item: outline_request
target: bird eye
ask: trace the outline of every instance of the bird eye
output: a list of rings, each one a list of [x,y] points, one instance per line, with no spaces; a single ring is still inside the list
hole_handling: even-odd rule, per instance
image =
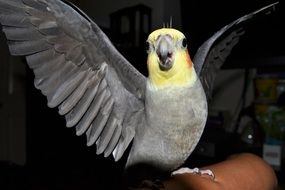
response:
[[[187,47],[187,42],[186,38],[183,38],[182,43],[182,47],[185,48]]]
[[[145,45],[145,50],[148,52],[150,49],[150,43],[147,41]]]

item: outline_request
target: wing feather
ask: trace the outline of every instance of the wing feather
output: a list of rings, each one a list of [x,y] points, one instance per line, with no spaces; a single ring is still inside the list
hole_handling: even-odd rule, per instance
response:
[[[96,142],[100,135],[103,130],[103,129],[106,124],[109,117],[109,114],[104,114],[101,112],[99,112],[99,113],[88,129],[86,133],[87,139],[87,146],[91,146],[92,145]]]
[[[41,40],[27,41],[9,41],[8,43],[9,49],[11,53],[11,54],[19,56],[23,55],[27,55],[36,53],[42,51],[48,50],[48,49],[52,48],[52,45],[46,43],[46,40],[42,39]]]
[[[23,27],[30,27],[31,25],[31,23],[28,17],[26,16],[14,14],[4,14],[1,12],[2,14],[0,14],[0,23],[5,26]],[[1,8],[0,10],[1,11]]]
[[[0,10],[2,14],[5,13],[9,14],[10,13],[15,13],[19,14],[19,13],[23,14],[25,13],[25,9],[23,9],[23,8],[19,2],[11,1],[0,1]]]
[[[76,133],[78,136],[83,134],[87,129],[90,125],[98,113],[101,106],[104,100],[104,98],[109,91],[104,89],[104,90],[96,95],[92,101],[91,105],[90,106],[86,112],[83,117],[77,125],[76,128]]]
[[[100,92],[105,89],[107,85],[105,81],[101,82],[102,78],[100,79],[101,78],[94,77],[89,87],[85,93],[73,109],[67,114],[66,113],[66,118],[67,122],[66,126],[69,127],[75,126],[86,112],[91,103],[98,91]]]
[[[195,69],[200,78],[201,82],[203,86],[208,99],[211,97],[211,94],[215,77],[217,72],[223,64],[231,51],[235,46],[238,42],[240,37],[244,34],[244,30],[242,26],[248,21],[253,18],[260,15],[266,15],[270,13],[275,10],[275,6],[279,3],[273,3],[258,10],[244,16],[238,19],[227,25],[218,31],[210,38],[201,45],[195,55],[193,60]]]
[[[23,28],[7,27],[3,27],[2,29],[8,39],[12,39],[18,41],[22,41],[27,40],[31,41],[32,40],[39,40],[43,37],[42,36],[35,28],[29,28],[27,27]]]
[[[26,56],[27,63],[30,68],[34,70],[35,69],[41,67],[46,64],[46,61],[49,61],[55,57],[60,56],[60,54],[57,54],[52,48],[45,51],[39,52],[36,54]],[[45,64],[43,64],[44,62]]]
[[[92,75],[89,73],[88,73],[83,80],[78,86],[72,93],[71,95],[67,97],[59,107],[59,113],[60,115],[64,115],[68,113],[79,101],[86,91],[88,87],[89,81]]]
[[[86,72],[88,71],[78,71],[74,72],[69,75],[68,75],[67,79],[62,82],[58,85],[56,86],[55,91],[54,93],[51,93],[47,95],[48,105],[50,107],[55,107],[57,106],[67,98],[79,85],[83,80],[86,75]]]
[[[100,139],[96,142],[97,150],[97,154],[100,154],[104,152],[111,139],[113,134],[115,130],[115,127],[117,127],[118,120],[115,115],[112,111],[108,119],[107,123],[102,132],[100,136]]]
[[[47,97],[48,107],[58,107],[60,115],[64,115],[66,120],[66,126],[71,127],[75,126],[77,135],[86,134],[88,147],[95,143],[97,147],[97,153],[104,153],[104,156],[109,156],[112,152],[116,161],[120,158],[135,135],[135,129],[143,120],[145,77],[140,73],[119,53],[99,27],[78,8],[65,3],[59,0],[0,0],[0,21],[2,25],[2,29],[7,38],[11,55],[26,56],[27,63],[34,72],[35,76],[34,85]]]
[[[121,124],[120,125],[119,122],[115,128],[114,132],[108,145],[106,148],[106,150],[104,152],[104,157],[108,157],[112,152],[117,144],[120,137],[122,128]]]
[[[39,2],[41,1],[29,0],[22,0],[23,1],[22,2],[30,7],[35,8],[36,10],[40,10],[42,12],[48,11],[47,10],[46,6],[42,3]],[[21,0],[17,0],[17,1],[21,1]]]

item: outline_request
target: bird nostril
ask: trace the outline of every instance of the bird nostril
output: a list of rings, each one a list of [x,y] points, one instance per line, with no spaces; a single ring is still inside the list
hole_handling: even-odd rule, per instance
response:
[[[163,54],[159,53],[157,54],[159,59],[162,60],[166,60],[168,58],[172,58],[173,53],[171,52],[166,53],[168,54]]]

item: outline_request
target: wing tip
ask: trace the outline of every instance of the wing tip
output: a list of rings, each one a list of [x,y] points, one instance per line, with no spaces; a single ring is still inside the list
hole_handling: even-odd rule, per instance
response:
[[[86,146],[90,147],[95,143],[92,143],[89,141],[87,141],[86,144]]]
[[[77,130],[76,133],[77,136],[81,136],[84,132],[84,130]]]
[[[120,160],[122,156],[123,155],[121,150],[122,148],[122,143],[119,142],[112,152],[113,157],[115,161],[116,162]]]
[[[67,121],[66,123],[66,127],[69,128],[73,127],[75,125],[71,122]]]

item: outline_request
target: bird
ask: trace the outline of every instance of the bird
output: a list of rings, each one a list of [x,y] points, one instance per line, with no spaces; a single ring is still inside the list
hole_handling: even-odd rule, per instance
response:
[[[67,1],[55,0],[0,0],[0,22],[2,26],[2,30],[6,36],[9,50],[12,56],[25,56],[28,65],[33,71],[35,76],[34,85],[41,93],[47,97],[47,105],[51,108],[57,107],[59,115],[64,116],[66,121],[66,127],[75,127],[76,135],[86,135],[87,146],[96,146],[96,153],[108,157],[112,155],[115,161],[120,160],[127,148],[131,146],[126,163],[126,169],[141,165],[146,165],[164,172],[173,171],[181,166],[193,151],[199,141],[206,123],[208,112],[208,103],[217,71],[222,65],[229,54],[244,33],[243,24],[258,15],[265,15],[273,11],[277,3],[274,3],[241,17],[222,28],[201,45],[192,60],[188,51],[188,43],[184,34],[178,30],[170,27],[164,27],[153,31],[146,40],[148,77],[141,74],[115,47],[98,25],[77,7]]]

